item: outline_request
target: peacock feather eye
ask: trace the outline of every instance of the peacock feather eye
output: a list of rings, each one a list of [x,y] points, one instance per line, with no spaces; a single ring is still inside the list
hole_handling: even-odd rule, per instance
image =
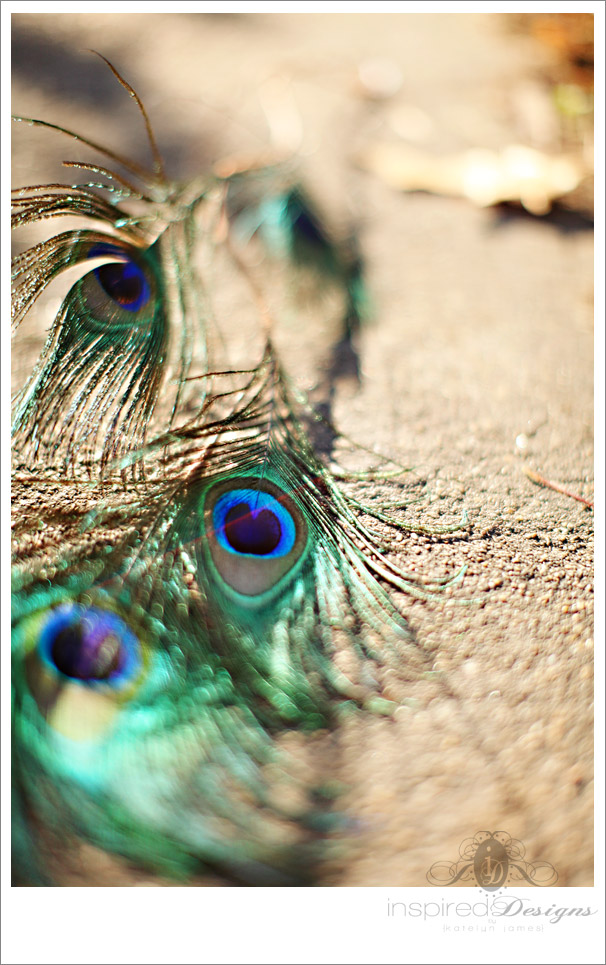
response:
[[[221,546],[231,553],[242,556],[256,556],[266,558],[278,558],[287,555],[293,548],[296,537],[295,522],[288,509],[269,493],[249,488],[237,488],[223,494],[215,503],[213,510],[213,523],[214,531]]]
[[[84,270],[58,309],[38,362],[15,399],[13,428],[19,471],[32,472],[17,484],[27,519],[17,518],[12,640],[14,729],[15,862],[25,883],[47,883],[45,830],[63,832],[151,869],[185,877],[215,869],[249,885],[296,884],[310,880],[321,857],[319,834],[336,826],[297,739],[291,769],[284,728],[310,732],[335,726],[352,705],[390,714],[396,704],[379,696],[372,664],[405,665],[413,680],[430,666],[382,583],[421,597],[423,581],[402,571],[386,554],[384,529],[401,523],[351,497],[317,454],[305,425],[327,421],[293,387],[276,354],[265,293],[231,242],[256,233],[291,268],[315,271],[313,286],[338,285],[345,311],[332,348],[336,361],[366,313],[361,261],[353,241],[337,245],[301,189],[284,187],[236,210],[249,178],[207,174],[183,189],[167,179],[145,109],[131,86],[109,65],[116,78],[139,106],[153,153],[152,171],[65,129],[30,119],[28,123],[55,128],[118,164],[127,176],[89,162],[65,162],[109,183],[20,188],[13,201],[13,224],[21,228],[63,214],[94,222],[94,227],[67,230],[25,250],[13,260],[13,320],[18,326],[47,286],[68,269]],[[206,345],[207,320],[213,320],[214,287],[235,272],[263,313],[258,330],[266,340],[262,359],[239,370],[223,369],[222,352],[209,367]],[[209,289],[196,280],[195,240],[201,240]],[[228,260],[215,277],[210,256],[219,245]],[[40,521],[29,484],[40,494]],[[126,474],[132,473],[137,486],[126,492]],[[367,476],[340,472],[345,482]],[[363,517],[383,523],[379,533]]]
[[[211,559],[224,583],[237,593],[249,598],[258,597],[277,587],[290,574],[303,555],[308,541],[308,529],[301,511],[292,498],[275,483],[255,477],[238,477],[215,485],[208,491],[204,501],[204,519],[206,536]]]
[[[130,261],[123,263],[116,263],[105,265],[95,270],[95,275],[104,291],[121,307],[130,312],[136,312],[148,302],[150,297],[150,287],[142,270],[135,262]]]
[[[76,285],[74,290],[83,310],[91,318],[106,323],[110,319],[112,324],[119,323],[130,325],[136,320],[136,316],[149,306],[155,294],[155,283],[151,267],[144,265],[142,257],[113,246],[104,244],[94,246],[87,255],[89,259],[105,257],[113,258],[111,261],[96,268],[83,277]]]
[[[138,639],[122,618],[115,613],[91,606],[69,603],[50,610],[40,632],[38,651],[44,664],[65,677],[89,684],[106,684],[112,687],[123,687],[132,681],[138,674],[141,664],[140,648]]]
[[[99,597],[98,605],[70,601],[37,610],[23,620],[17,635],[23,655],[23,668],[28,689],[48,727],[53,731],[78,742],[98,739],[107,733],[121,708],[138,690],[149,663],[145,648],[136,632],[109,602]]]

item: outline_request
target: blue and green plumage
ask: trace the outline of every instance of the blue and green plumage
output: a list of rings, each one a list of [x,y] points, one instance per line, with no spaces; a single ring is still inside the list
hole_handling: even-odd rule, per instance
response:
[[[67,213],[100,223],[104,229],[66,231],[16,258],[14,312],[18,323],[50,281],[71,265],[91,266],[66,295],[34,373],[16,399],[13,431],[22,487],[45,486],[60,506],[57,545],[38,558],[26,521],[17,542],[13,603],[13,718],[16,863],[18,880],[52,884],[44,865],[44,842],[67,833],[157,872],[187,879],[209,869],[246,884],[309,883],[320,856],[331,851],[326,835],[340,820],[311,778],[302,779],[279,740],[286,731],[332,729],[348,707],[389,713],[372,666],[391,665],[403,676],[422,674],[427,663],[384,585],[421,593],[422,582],[405,574],[392,562],[359,503],[340,486],[312,447],[306,425],[314,414],[293,392],[269,336],[259,364],[247,372],[208,370],[206,297],[193,269],[196,216],[205,208],[203,242],[224,222],[230,179],[205,177],[196,185],[177,186],[166,181],[152,140],[156,161],[152,174],[109,153],[143,183],[141,189],[99,166],[78,166],[107,175],[110,200],[90,186],[25,188],[16,198],[16,226]],[[268,243],[280,231],[290,258],[334,279],[344,290],[347,324],[362,314],[360,267],[333,244],[298,187],[281,196],[278,220],[273,199],[227,219],[227,240],[240,234],[244,217],[265,225]]]

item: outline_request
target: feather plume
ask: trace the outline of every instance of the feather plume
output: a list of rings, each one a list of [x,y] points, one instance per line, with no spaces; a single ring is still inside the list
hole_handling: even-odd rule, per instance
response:
[[[155,872],[188,880],[211,871],[244,884],[308,884],[315,880],[319,861],[336,852],[329,832],[348,827],[322,786],[325,774],[283,747],[286,734],[334,730],[345,712],[391,713],[397,705],[381,696],[380,667],[392,667],[403,680],[417,680],[431,665],[387,590],[432,597],[449,581],[423,581],[401,570],[386,546],[385,526],[414,528],[357,500],[316,453],[309,436],[319,414],[294,390],[273,346],[267,315],[260,321],[268,339],[259,364],[246,371],[209,371],[206,349],[210,294],[197,283],[193,265],[198,212],[204,208],[204,242],[212,248],[223,236],[236,269],[250,279],[230,241],[260,232],[270,246],[277,240],[294,267],[304,265],[341,285],[347,311],[337,339],[350,336],[366,311],[360,259],[335,243],[300,187],[284,187],[256,205],[232,203],[235,180],[214,174],[184,186],[167,181],[147,116],[133,89],[109,66],[143,112],[154,159],[152,171],[81,138],[128,172],[128,178],[100,165],[68,162],[109,182],[70,186],[51,184],[17,191],[14,219],[17,227],[65,214],[82,217],[96,226],[62,232],[15,258],[13,308],[17,326],[46,287],[69,266],[90,267],[70,289],[51,327],[40,361],[16,399],[13,431],[17,455],[29,485],[58,490],[69,485],[56,526],[57,542],[39,554],[31,524],[18,525],[13,594],[13,719],[16,876],[20,882],[52,884],[48,851],[68,827],[71,840],[90,843]]]

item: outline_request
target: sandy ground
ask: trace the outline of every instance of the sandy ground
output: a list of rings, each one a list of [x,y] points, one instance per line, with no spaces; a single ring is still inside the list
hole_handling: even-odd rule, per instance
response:
[[[401,599],[417,638],[433,649],[439,678],[415,686],[414,699],[391,719],[357,718],[329,742],[336,777],[350,788],[344,802],[360,827],[346,860],[323,869],[320,885],[426,885],[426,871],[437,861],[457,860],[460,842],[480,830],[505,830],[525,844],[527,860],[549,860],[565,887],[593,883],[593,515],[582,503],[531,483],[522,470],[526,466],[592,500],[593,462],[593,236],[588,220],[570,211],[539,219],[512,209],[479,209],[463,199],[396,192],[351,162],[357,151],[378,140],[397,140],[403,126],[419,147],[442,154],[478,146],[496,149],[527,139],[523,92],[540,86],[549,55],[500,15],[309,14],[301,15],[44,15],[13,17],[14,110],[73,126],[141,157],[145,145],[125,94],[85,48],[93,47],[112,60],[144,98],[170,171],[182,177],[231,152],[259,152],[270,138],[262,105],[287,95],[286,116],[300,125],[302,177],[337,222],[356,222],[376,313],[359,340],[360,386],[343,377],[336,382],[332,417],[344,432],[415,469],[408,493],[420,497],[407,518],[449,524],[468,511],[472,530],[455,538],[403,537],[400,558],[405,567],[421,573],[451,574],[467,563],[466,579],[455,600],[436,605]],[[325,343],[310,330],[286,326],[280,337],[289,366],[309,389],[326,359]],[[381,58],[398,71],[393,96],[374,100],[364,96],[357,69],[371,58]],[[95,871],[66,872],[65,884],[128,883],[142,882],[117,864]],[[42,161],[32,154],[32,131],[16,132],[17,182],[30,182]],[[44,163],[58,149],[45,139]]]

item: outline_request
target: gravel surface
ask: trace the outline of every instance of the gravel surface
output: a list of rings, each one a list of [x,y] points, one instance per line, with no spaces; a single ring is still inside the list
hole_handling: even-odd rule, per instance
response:
[[[450,537],[404,535],[398,545],[401,565],[420,574],[452,575],[466,563],[464,583],[439,604],[400,600],[418,640],[434,653],[434,675],[409,687],[397,677],[384,679],[385,695],[406,701],[392,719],[355,716],[334,736],[318,735],[313,746],[347,790],[342,802],[357,823],[344,857],[326,864],[319,883],[334,886],[424,886],[432,863],[457,859],[460,842],[480,830],[505,830],[525,844],[527,859],[550,861],[564,887],[593,884],[593,514],[584,504],[528,480],[525,467],[593,500],[593,235],[587,218],[569,210],[538,219],[516,209],[479,209],[466,200],[421,193],[397,193],[354,163],[357,152],[372,142],[406,136],[425,150],[443,154],[480,146],[496,150],[529,137],[519,105],[529,87],[539,91],[550,54],[514,27],[513,19],[495,14],[378,14],[120,15],[29,15],[13,17],[14,110],[74,127],[140,157],[146,148],[126,95],[86,48],[102,51],[125,75],[146,103],[170,171],[183,177],[230,153],[259,153],[269,138],[262,102],[279,119],[278,102],[300,126],[302,177],[336,224],[356,223],[372,293],[374,317],[358,339],[359,386],[337,365],[331,417],[343,432],[412,469],[404,479],[404,499],[416,499],[404,518],[422,524],[449,525],[468,512],[470,531]],[[277,337],[291,372],[311,391],[328,364],[332,330],[314,320],[304,326],[286,315]],[[15,138],[17,182],[27,182],[67,149],[39,131],[18,130]],[[112,859],[86,857],[87,874],[66,868],[64,884],[141,884],[150,883]],[[26,365],[42,325],[39,318],[14,369]],[[44,155],[34,151],[32,138],[44,139]]]

